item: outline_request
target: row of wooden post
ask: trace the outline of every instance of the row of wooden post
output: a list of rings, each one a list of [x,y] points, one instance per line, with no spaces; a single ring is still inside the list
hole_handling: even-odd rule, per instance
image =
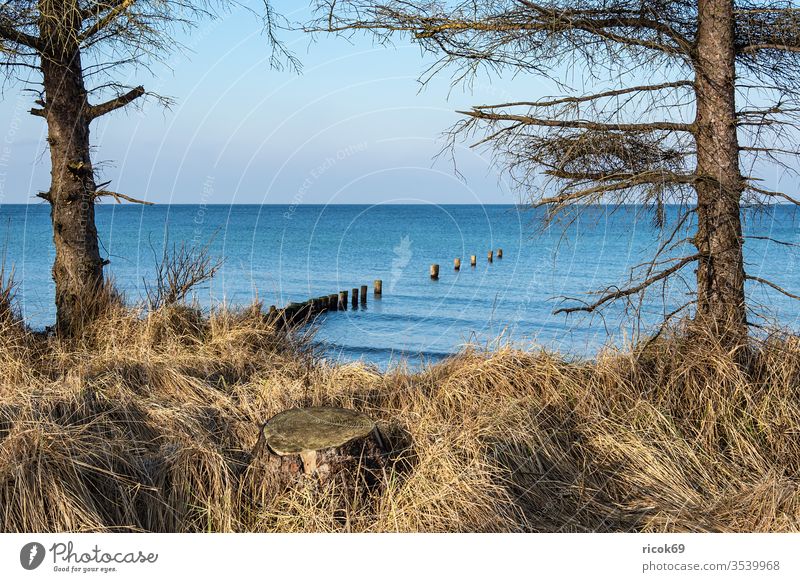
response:
[[[358,307],[359,303],[365,307],[367,303],[368,285],[363,285],[352,289],[352,296],[345,290],[330,295],[313,298],[301,303],[294,302],[290,303],[283,309],[279,309],[273,304],[269,309],[269,316],[284,323],[304,321],[317,314],[328,311],[342,311],[347,310],[349,295],[351,304],[354,309]],[[374,297],[379,299],[382,295],[382,280],[378,279],[373,282]]]
[[[439,264],[431,264],[430,269],[430,278],[433,280],[438,280],[439,276]],[[461,259],[457,257],[454,260],[454,271],[460,271],[461,265]],[[476,267],[477,263],[477,259],[476,255],[470,255],[470,267]],[[494,251],[490,250],[487,256],[488,263],[492,263],[494,259]],[[496,257],[499,259],[503,259],[503,248],[498,248]]]

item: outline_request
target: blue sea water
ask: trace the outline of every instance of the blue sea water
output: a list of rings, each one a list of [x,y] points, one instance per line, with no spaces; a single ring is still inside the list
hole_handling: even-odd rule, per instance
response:
[[[184,205],[162,206],[104,205],[97,208],[97,222],[103,252],[111,261],[108,270],[130,301],[140,300],[165,243],[210,244],[211,253],[225,261],[215,281],[196,291],[196,297],[205,307],[220,303],[247,304],[255,298],[278,306],[367,284],[371,287],[367,307],[328,314],[319,319],[316,339],[331,358],[362,359],[384,367],[405,358],[414,363],[439,359],[471,341],[486,346],[499,337],[522,347],[538,346],[586,357],[605,344],[623,345],[647,330],[669,312],[691,298],[691,267],[666,287],[658,286],[644,300],[641,323],[637,326],[622,305],[613,305],[601,315],[553,315],[563,296],[592,300],[589,291],[628,283],[631,267],[642,264],[666,237],[654,224],[652,216],[641,207],[587,207],[582,213],[542,230],[542,212],[514,206],[451,205],[224,206]],[[51,266],[54,256],[47,205],[1,205],[0,234],[7,266],[14,265],[22,314],[32,326],[42,328],[53,323]],[[762,212],[744,212],[747,236],[746,257],[748,271],[796,292],[800,291],[797,249],[768,239],[800,244],[799,213],[793,206],[773,206]],[[783,327],[798,329],[797,303],[773,291],[748,282],[754,321],[757,314],[770,316]],[[383,279],[383,297],[378,301],[372,297],[372,280]],[[505,256],[488,264],[486,252],[502,248]],[[440,280],[430,281],[429,265],[440,264]],[[461,257],[461,271],[453,271],[453,258]],[[679,247],[667,255],[674,257],[690,251]],[[477,268],[468,266],[471,254],[478,255]],[[668,223],[674,219],[675,208],[667,208]]]

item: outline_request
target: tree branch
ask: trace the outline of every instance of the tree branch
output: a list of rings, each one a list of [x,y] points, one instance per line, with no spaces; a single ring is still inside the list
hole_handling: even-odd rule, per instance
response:
[[[682,81],[671,82],[655,85],[643,85],[614,90],[588,95],[577,97],[566,97],[548,101],[526,102],[514,102],[491,105],[484,105],[472,106],[476,110],[494,109],[520,106],[539,107],[551,107],[563,104],[575,104],[610,97],[618,96],[636,92],[653,91],[657,91],[669,88],[689,87],[694,86],[694,82],[689,80],[680,80]]]
[[[663,183],[680,184],[692,184],[698,180],[697,175],[680,175],[667,172],[648,172],[626,178],[615,179],[609,176],[605,179],[605,183],[598,179],[591,180],[602,183],[593,186],[577,190],[563,191],[557,195],[542,198],[531,204],[535,208],[551,205],[560,206],[566,206],[570,203],[577,202],[589,197],[599,198],[604,194],[608,194],[648,184],[659,184]],[[611,183],[611,179],[618,180]]]
[[[96,21],[79,35],[79,41],[82,42],[90,38],[104,29],[138,0],[120,0],[117,2],[113,2],[108,5],[109,9],[107,13]],[[100,11],[105,7],[104,5]]]
[[[800,246],[800,245],[786,241],[775,239],[771,237],[766,236],[746,235],[744,237],[745,239],[764,240],[777,244],[785,246],[794,247]]]
[[[654,48],[668,52],[690,54],[693,49],[691,41],[659,18],[648,18],[642,11],[626,10],[622,8],[603,10],[583,9],[579,8],[572,10],[561,7],[554,9],[550,7],[544,7],[528,0],[519,0],[520,3],[533,10],[545,18],[550,18],[553,26],[559,21],[568,29],[575,28],[600,35],[598,31],[610,28],[645,28],[663,35],[675,42],[680,50],[658,43],[652,43]],[[641,39],[631,39],[635,42]],[[609,18],[608,13],[614,14]]]
[[[800,9],[787,7],[784,3],[781,7],[774,6],[761,9],[737,9],[735,13],[737,28],[737,37],[736,50],[737,54],[751,54],[763,51],[800,52]]]
[[[577,129],[584,129],[596,131],[629,131],[638,132],[661,131],[671,131],[694,132],[694,124],[670,122],[630,123],[603,123],[584,120],[564,120],[537,118],[523,115],[490,113],[479,109],[474,109],[470,111],[458,111],[456,112],[477,119],[496,121],[512,121],[527,125],[531,125],[543,127],[555,127]]]
[[[88,115],[91,120],[123,107],[145,94],[144,86],[138,86],[124,94],[103,103],[89,107]]]
[[[658,281],[666,278],[678,271],[686,265],[699,259],[701,255],[699,253],[684,258],[678,261],[675,265],[656,274],[646,279],[636,286],[618,290],[604,295],[601,299],[592,304],[578,307],[565,308],[561,308],[553,312],[554,315],[562,313],[569,314],[575,312],[592,312],[606,303],[615,300],[636,294]]]
[[[781,287],[774,283],[770,281],[756,276],[747,275],[744,277],[748,280],[751,280],[770,287],[782,294],[788,297],[796,300],[800,300],[800,296],[795,295],[787,291]]]
[[[747,189],[760,194],[770,197],[775,197],[782,198],[796,205],[800,206],[800,200],[794,198],[782,192],[765,190],[748,184]]]
[[[95,0],[88,7],[81,11],[81,19],[83,22],[92,18],[99,19],[103,13],[117,8],[124,0]]]
[[[763,44],[757,44],[749,45],[739,48],[737,52],[742,53],[752,53],[764,50],[775,50],[793,52],[800,52],[800,46],[785,44],[761,43]]]
[[[551,170],[545,170],[543,173],[559,179],[602,182],[628,182],[631,186],[647,184],[660,183],[694,184],[698,179],[697,174],[677,174],[673,172],[657,170],[637,173],[629,172],[604,173],[574,172],[553,169]]]
[[[43,48],[43,44],[39,38],[20,31],[16,29],[8,18],[3,15],[0,19],[0,38],[11,42],[29,47],[37,51],[41,51]]]
[[[129,202],[150,206],[155,204],[153,202],[136,199],[126,195],[119,193],[111,191],[103,190],[99,190],[94,193],[94,198],[99,198],[104,196],[108,196],[114,198],[118,204],[125,200]]]
[[[756,152],[770,153],[779,154],[784,154],[796,156],[800,155],[800,150],[789,150],[778,148],[760,147],[756,147],[740,146],[739,151]]]

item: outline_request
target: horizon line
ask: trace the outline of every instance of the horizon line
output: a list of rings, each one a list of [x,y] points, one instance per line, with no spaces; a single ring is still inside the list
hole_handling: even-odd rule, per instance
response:
[[[321,206],[457,206],[508,206],[534,209],[532,203],[493,202],[489,203],[427,202],[411,202],[407,203],[389,202],[318,203],[274,202],[267,203],[249,202],[214,203],[194,202],[167,202],[145,201],[149,204],[143,204],[127,202],[119,203],[96,203],[94,208],[111,207],[139,207],[144,208],[150,206],[198,206],[211,207],[254,206],[308,207]],[[780,202],[740,204],[740,208],[752,208],[766,206],[798,206],[793,203],[784,201]],[[648,203],[619,203],[609,202],[602,203],[579,204],[579,206],[615,206],[619,207],[638,206],[648,206]],[[0,202],[0,209],[4,206],[45,206],[47,201],[32,201],[28,202]],[[685,203],[673,202],[664,204],[664,206],[685,206]]]

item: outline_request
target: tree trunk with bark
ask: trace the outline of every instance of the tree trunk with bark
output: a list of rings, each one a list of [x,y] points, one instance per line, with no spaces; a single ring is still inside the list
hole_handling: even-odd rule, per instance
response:
[[[701,255],[697,272],[697,306],[696,321],[709,330],[725,345],[734,348],[747,342],[747,325],[744,288],[743,241],[740,211],[740,201],[745,184],[740,172],[735,102],[734,12],[732,0],[698,0],[699,12],[695,55],[697,111],[695,120],[697,153],[697,229],[695,245]]]
[[[48,140],[51,157],[51,187],[44,196],[51,205],[51,215],[56,256],[52,274],[56,288],[57,332],[65,336],[75,335],[95,316],[103,283],[103,261],[100,255],[96,228],[94,203],[96,186],[90,157],[89,126],[91,120],[78,40],[81,20],[76,0],[41,0],[40,34],[44,45],[41,60],[45,98],[43,113],[48,125]]]

